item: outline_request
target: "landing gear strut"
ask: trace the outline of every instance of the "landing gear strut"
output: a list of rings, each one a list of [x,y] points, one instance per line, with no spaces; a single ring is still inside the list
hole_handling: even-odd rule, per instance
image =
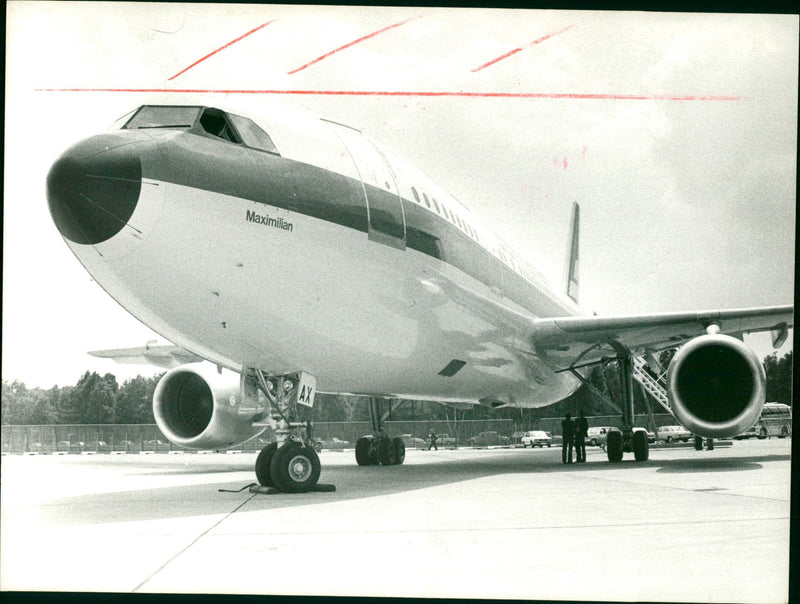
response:
[[[279,491],[290,493],[299,493],[317,489],[321,470],[321,464],[314,446],[312,421],[302,417],[310,415],[317,381],[312,376],[302,373],[295,375],[267,378],[261,370],[253,369],[254,384],[267,398],[270,404],[270,421],[264,424],[272,427],[277,440],[263,448],[256,459],[255,472],[261,486],[273,487]]]
[[[633,430],[634,414],[634,396],[633,357],[630,351],[624,345],[612,340],[611,345],[617,354],[622,392],[621,401],[622,428],[610,428],[607,438],[607,453],[609,462],[621,462],[624,452],[633,452],[635,461],[646,461],[649,457],[649,446],[646,430]]]
[[[641,429],[634,430],[633,426],[634,418],[634,399],[633,356],[628,348],[619,342],[612,340],[608,343],[614,349],[618,363],[622,394],[620,407],[594,388],[573,366],[570,370],[575,376],[588,386],[591,391],[599,396],[621,414],[622,422],[622,427],[609,429],[606,440],[606,451],[609,462],[616,463],[622,461],[624,452],[633,452],[636,461],[646,461],[649,457],[649,445],[646,431]]]
[[[356,443],[355,455],[358,465],[401,465],[405,459],[405,442],[399,437],[390,438],[382,425],[391,410],[391,402],[387,411],[382,411],[382,400],[371,396],[369,404],[370,416],[373,432],[358,439]]]

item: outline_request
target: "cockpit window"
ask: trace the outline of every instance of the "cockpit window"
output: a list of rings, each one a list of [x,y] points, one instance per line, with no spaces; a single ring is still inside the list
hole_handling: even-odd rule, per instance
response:
[[[189,106],[167,106],[145,105],[134,111],[131,118],[129,113],[114,124],[124,123],[121,129],[174,128],[191,129],[190,132],[212,136],[239,145],[243,144],[249,147],[280,155],[277,149],[267,133],[250,119],[229,113],[213,107]]]
[[[268,134],[263,130],[253,121],[244,117],[232,114],[228,114],[238,131],[244,143],[248,146],[267,151],[273,153],[277,153],[277,149]]]
[[[215,109],[206,109],[200,119],[200,123],[204,130],[212,135],[237,144],[242,142],[235,130],[231,127],[222,111]]]
[[[189,128],[193,126],[201,109],[200,107],[184,106],[151,106],[147,105],[141,107],[131,119],[125,124],[124,129],[167,128]]]

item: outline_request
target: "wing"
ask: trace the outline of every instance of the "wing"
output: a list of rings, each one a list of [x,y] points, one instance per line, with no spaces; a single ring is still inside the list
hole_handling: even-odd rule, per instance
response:
[[[585,363],[593,362],[608,355],[609,349],[606,345],[613,343],[622,344],[636,354],[645,354],[652,358],[657,351],[676,347],[693,338],[705,334],[709,326],[718,325],[720,333],[739,337],[743,334],[762,331],[772,331],[773,346],[779,347],[788,336],[788,328],[793,326],[793,306],[776,306],[748,309],[649,314],[605,317],[571,317],[534,319],[531,339],[534,347],[542,360],[555,370],[559,370]]]
[[[146,346],[142,347],[125,348],[95,351],[90,351],[89,354],[101,358],[108,358],[122,364],[148,364],[169,369],[188,363],[201,362],[203,358],[175,345],[160,345],[149,342]]]

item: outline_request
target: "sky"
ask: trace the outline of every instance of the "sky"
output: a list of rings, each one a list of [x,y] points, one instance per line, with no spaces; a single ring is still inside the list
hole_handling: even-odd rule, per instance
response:
[[[562,283],[571,203],[581,203],[581,305],[601,315],[749,307],[794,302],[798,67],[798,16],[684,13],[254,5],[11,2],[7,3],[2,378],[42,387],[74,384],[84,371],[112,372],[121,380],[158,371],[144,366],[126,366],[88,356],[89,350],[143,345],[157,336],[104,293],[69,251],[49,217],[44,183],[50,165],[72,143],[100,132],[138,105],[157,102],[217,104],[256,113],[272,100],[304,107],[321,116],[357,127],[402,156],[452,194],[555,284]],[[761,356],[771,352],[767,335],[747,339]]]

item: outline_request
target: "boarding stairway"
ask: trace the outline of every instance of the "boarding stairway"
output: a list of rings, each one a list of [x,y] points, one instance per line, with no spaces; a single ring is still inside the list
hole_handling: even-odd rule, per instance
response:
[[[665,376],[666,372],[661,373],[658,377],[654,377],[651,373],[646,370],[647,363],[643,357],[634,357],[633,361],[633,377],[640,383],[647,393],[651,395],[662,407],[671,412],[670,404],[665,386]]]
[[[648,365],[644,358],[640,357],[633,357],[633,376],[643,389],[648,394],[666,410],[673,416],[665,386],[666,384],[666,371],[664,371],[657,376],[653,376],[647,369]],[[649,398],[645,395],[645,401],[647,408],[651,427],[656,434],[656,438],[658,438],[657,432],[658,428],[656,424]]]

